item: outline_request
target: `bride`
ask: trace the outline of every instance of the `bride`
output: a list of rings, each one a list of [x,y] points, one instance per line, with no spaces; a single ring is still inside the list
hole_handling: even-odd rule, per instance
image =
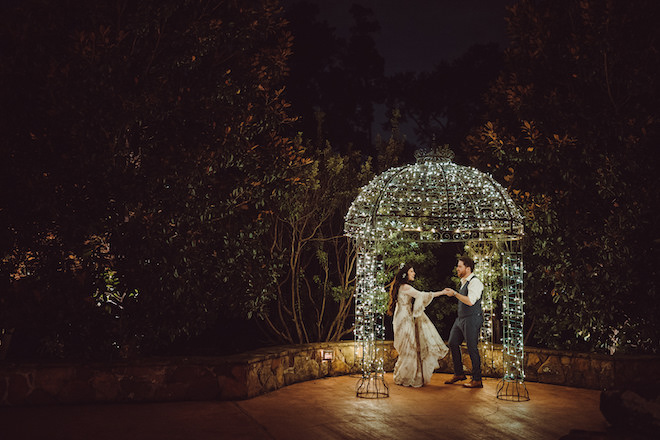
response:
[[[434,298],[445,294],[441,292],[420,292],[410,285],[415,279],[415,271],[411,265],[402,265],[391,285],[388,315],[393,315],[394,347],[399,354],[394,370],[394,383],[404,386],[420,387],[430,382],[433,371],[439,367],[438,359],[443,358],[448,353],[448,349],[433,324],[424,312],[426,308]],[[412,298],[416,299],[412,305]]]

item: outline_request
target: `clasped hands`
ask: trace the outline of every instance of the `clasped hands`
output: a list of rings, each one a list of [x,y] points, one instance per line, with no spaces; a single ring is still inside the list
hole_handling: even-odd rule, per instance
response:
[[[435,295],[433,296],[439,296],[443,295],[448,296],[455,296],[456,292],[452,289],[450,288],[446,288],[441,291],[435,292]]]

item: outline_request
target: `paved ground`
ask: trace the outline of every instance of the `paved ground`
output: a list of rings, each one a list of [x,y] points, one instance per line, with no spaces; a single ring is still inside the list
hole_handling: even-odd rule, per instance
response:
[[[457,385],[443,385],[449,374],[435,374],[430,385],[417,389],[400,387],[393,384],[391,373],[385,377],[390,389],[390,397],[383,399],[363,399],[355,397],[355,388],[358,378],[353,376],[327,378],[296,384],[246,401],[212,402],[192,402],[0,408],[0,440],[28,439],[71,440],[192,439],[196,440],[217,439],[399,439],[558,439],[573,430],[606,431],[607,424],[599,410],[599,391],[534,383],[526,383],[531,399],[525,402],[502,401],[496,398],[497,379],[485,379],[484,389],[465,389]]]

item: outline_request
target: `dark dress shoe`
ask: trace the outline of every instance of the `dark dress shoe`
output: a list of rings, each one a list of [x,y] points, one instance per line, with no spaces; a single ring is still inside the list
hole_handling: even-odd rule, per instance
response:
[[[468,383],[464,384],[463,383],[463,387],[468,388],[483,388],[483,386],[482,381],[477,381],[473,380]]]
[[[445,384],[453,384],[459,381],[467,379],[468,378],[464,375],[459,376],[455,375],[453,377],[446,381],[445,380]]]

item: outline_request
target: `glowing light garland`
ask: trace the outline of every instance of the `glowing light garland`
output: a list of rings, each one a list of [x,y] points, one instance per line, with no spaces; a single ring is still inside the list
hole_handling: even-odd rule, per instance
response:
[[[389,397],[389,389],[384,379],[384,350],[385,330],[383,320],[384,305],[383,297],[384,289],[382,284],[377,282],[379,273],[383,270],[382,260],[378,259],[374,252],[376,248],[375,243],[358,240],[357,273],[361,275],[357,276],[355,302],[355,357],[361,368],[362,376],[356,388],[357,397],[374,398]]]
[[[345,235],[371,240],[400,241],[461,242],[471,240],[518,240],[523,233],[523,215],[502,186],[491,176],[472,168],[452,163],[453,154],[446,146],[438,151],[416,153],[417,164],[389,169],[376,177],[362,189],[345,216]]]
[[[503,354],[504,376],[497,389],[497,397],[504,400],[514,400],[518,401],[529,400],[529,394],[524,384],[524,343],[523,326],[524,316],[523,307],[524,303],[523,298],[523,266],[522,253],[516,250],[511,242],[506,252],[502,253],[503,285],[503,309],[502,314],[503,324]]]
[[[484,319],[480,334],[480,339],[482,366],[489,362],[492,369],[494,366],[494,343],[493,326],[494,304],[493,293],[494,289],[498,288],[497,281],[502,272],[497,270],[497,242],[485,241],[469,241],[464,247],[466,254],[472,257],[475,262],[475,274],[482,282],[484,286],[481,299],[481,304]]]
[[[523,215],[503,187],[490,176],[470,167],[453,164],[453,155],[447,145],[440,149],[416,152],[417,163],[387,170],[363,187],[345,217],[345,234],[357,240],[358,249],[357,276],[355,302],[355,356],[362,368],[362,376],[355,391],[358,397],[389,397],[389,389],[384,379],[384,332],[383,319],[385,292],[379,274],[383,269],[377,250],[383,242],[402,241],[493,243],[512,242],[523,236]],[[502,254],[502,273],[504,277],[504,360],[505,375],[498,389],[498,397],[510,400],[529,400],[521,397],[519,388],[510,390],[509,383],[524,386],[522,335],[522,256],[519,252]],[[492,351],[492,290],[496,276],[492,253],[478,257],[481,268],[479,274],[485,283],[487,293],[482,303],[488,314],[481,338]]]

